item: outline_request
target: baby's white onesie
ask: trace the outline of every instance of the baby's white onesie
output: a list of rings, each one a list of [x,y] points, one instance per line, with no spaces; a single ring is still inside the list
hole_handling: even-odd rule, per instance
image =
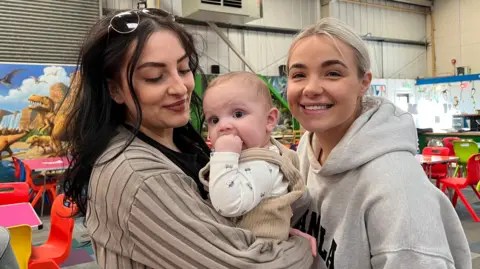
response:
[[[250,161],[239,163],[239,154],[231,152],[214,152],[210,160],[209,191],[210,197],[213,207],[222,215],[226,217],[237,217],[243,215],[253,209],[264,199],[283,195],[288,192],[288,182],[283,180],[283,175],[278,166],[274,164],[264,161]],[[279,149],[273,145],[267,149],[274,151],[279,154]]]

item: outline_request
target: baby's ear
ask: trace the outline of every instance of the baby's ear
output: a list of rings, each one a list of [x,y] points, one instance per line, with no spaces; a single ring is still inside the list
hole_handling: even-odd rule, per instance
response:
[[[266,130],[268,133],[272,132],[272,131],[278,123],[279,113],[278,109],[276,107],[272,107],[274,108],[271,108],[268,114]]]

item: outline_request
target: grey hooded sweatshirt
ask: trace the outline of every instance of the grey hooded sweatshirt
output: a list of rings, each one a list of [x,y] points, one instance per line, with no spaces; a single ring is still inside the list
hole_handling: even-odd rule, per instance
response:
[[[298,148],[302,176],[307,179],[307,184],[312,200],[309,210],[303,215],[294,217],[297,221],[295,227],[317,238],[318,255],[312,268],[327,269],[380,269],[468,269],[472,268],[471,255],[466,237],[458,217],[451,203],[445,195],[431,183],[415,157],[417,141],[416,131],[411,115],[394,106],[390,101],[380,98],[368,98],[362,114],[352,125],[322,166],[317,162],[320,146],[314,134],[307,132],[302,138]]]

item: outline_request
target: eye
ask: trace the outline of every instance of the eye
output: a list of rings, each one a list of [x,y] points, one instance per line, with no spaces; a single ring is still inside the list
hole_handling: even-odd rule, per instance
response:
[[[305,75],[302,73],[294,73],[292,76],[293,79],[300,78],[305,78]]]
[[[242,111],[236,111],[235,113],[234,111],[233,117],[236,118],[240,118],[244,116],[244,112]]]
[[[208,121],[213,124],[217,124],[219,120],[218,117],[214,116],[210,118],[209,119]]]
[[[331,71],[327,72],[326,76],[329,77],[340,77],[341,75],[339,72],[335,71]]]
[[[187,74],[191,72],[191,69],[189,68],[187,69],[179,70],[178,72],[182,75],[183,75]]]
[[[149,83],[155,83],[159,81],[163,78],[163,75],[161,75],[161,76],[153,78],[145,78],[145,81]]]

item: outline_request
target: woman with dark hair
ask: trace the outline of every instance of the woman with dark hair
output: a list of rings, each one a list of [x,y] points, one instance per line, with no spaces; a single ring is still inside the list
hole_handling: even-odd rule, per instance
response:
[[[99,265],[104,268],[309,268],[312,262],[309,241],[296,235],[284,242],[268,242],[254,239],[251,232],[236,228],[212,208],[207,198],[207,194],[198,179],[198,171],[209,161],[209,150],[202,138],[189,122],[191,111],[201,119],[201,101],[194,91],[194,73],[201,73],[198,67],[198,57],[192,36],[170,16],[155,8],[123,12],[103,18],[92,28],[81,50],[79,67],[80,85],[74,96],[72,111],[68,119],[68,150],[72,158],[72,165],[65,174],[64,194],[76,203],[85,219]]]

